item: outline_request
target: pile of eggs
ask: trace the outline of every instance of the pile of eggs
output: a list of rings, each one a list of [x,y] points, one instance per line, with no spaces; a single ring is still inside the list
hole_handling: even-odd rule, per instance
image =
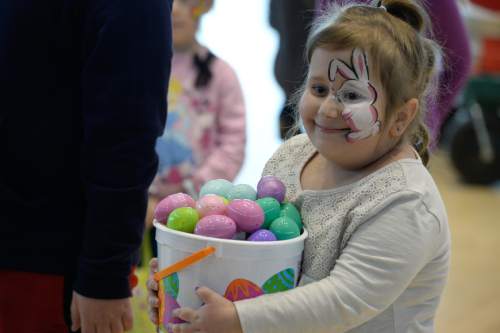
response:
[[[184,193],[171,194],[157,204],[154,215],[155,220],[174,230],[210,237],[225,239],[245,239],[249,241],[271,241],[292,239],[300,235],[303,227],[300,214],[293,204],[284,202],[286,190],[285,186],[276,176],[265,176],[259,181],[256,192],[251,186],[244,184],[234,185],[229,181],[222,179],[211,180],[202,186],[199,196],[199,200],[195,201],[192,197]]]

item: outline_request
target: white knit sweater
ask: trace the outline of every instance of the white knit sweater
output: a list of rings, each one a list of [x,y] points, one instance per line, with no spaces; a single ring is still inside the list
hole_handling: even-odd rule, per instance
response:
[[[434,181],[419,159],[406,159],[394,162],[354,183],[330,190],[316,191],[301,189],[300,176],[305,165],[317,152],[305,135],[300,135],[289,140],[276,152],[267,164],[263,174],[276,176],[283,180],[287,188],[287,200],[296,204],[300,208],[304,224],[310,234],[305,246],[300,287],[290,291],[235,303],[244,333],[295,333],[316,332],[387,333],[398,332],[424,333],[434,332],[434,318],[448,274],[450,254],[450,238],[445,208]]]

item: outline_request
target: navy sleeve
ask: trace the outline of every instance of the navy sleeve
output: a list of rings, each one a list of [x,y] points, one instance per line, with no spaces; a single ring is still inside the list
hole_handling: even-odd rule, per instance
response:
[[[156,173],[157,159],[154,148],[156,139],[162,132],[166,115],[166,97],[171,57],[171,12],[172,0],[94,0],[88,2],[84,10],[83,37],[82,105],[83,109],[82,179],[85,189],[86,211],[83,242],[74,289],[84,296],[103,299],[122,298],[130,296],[128,277],[142,240],[147,199],[147,189]]]

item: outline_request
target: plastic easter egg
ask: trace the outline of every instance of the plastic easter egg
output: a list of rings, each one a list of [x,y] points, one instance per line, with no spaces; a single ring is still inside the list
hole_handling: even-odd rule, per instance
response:
[[[252,282],[245,279],[236,279],[229,284],[225,292],[224,297],[229,300],[233,302],[246,299],[257,297],[264,294],[261,288]]]
[[[299,230],[302,230],[303,226],[301,216],[297,208],[291,203],[283,203],[281,206],[280,216],[283,217],[288,217],[295,221],[295,222],[299,228]]]
[[[269,181],[276,181],[276,180],[280,181],[280,179],[278,177],[270,175],[265,175],[267,176],[263,176],[259,181],[257,185],[257,190],[261,185],[263,183]]]
[[[261,229],[254,232],[254,233],[249,236],[248,241],[262,242],[269,241],[276,241],[277,239],[275,235],[270,231],[265,229]]]
[[[172,274],[164,278],[161,282],[162,285],[163,283],[164,291],[167,293],[175,299],[177,299],[179,291],[179,280],[177,272]]]
[[[189,207],[182,207],[176,209],[171,212],[168,218],[167,227],[174,230],[190,233],[193,233],[196,225],[199,219],[199,215],[197,211],[193,208]]]
[[[221,196],[225,198],[227,198],[227,196],[230,191],[233,187],[233,184],[227,180],[223,179],[214,179],[216,180],[211,180],[206,183],[201,187],[200,192],[200,198],[208,194],[213,194]]]
[[[162,290],[160,285],[159,299],[160,297],[160,307],[161,319],[164,327],[168,332],[168,324],[175,324],[184,323],[184,321],[176,317],[172,317],[172,312],[176,309],[181,307],[176,300],[171,295],[167,293]]]
[[[265,217],[265,220],[263,225],[262,228],[267,229],[268,229],[272,221],[273,221],[280,216],[281,209],[280,204],[275,198],[269,197],[264,197],[266,198],[261,198],[257,200],[256,201],[258,205],[263,209]]]
[[[165,224],[167,220],[169,215],[174,209],[182,207],[190,207],[194,208],[196,204],[192,197],[184,193],[175,193],[177,194],[172,194],[168,196],[159,202],[155,209],[154,214],[154,218],[159,222]]]
[[[269,230],[276,236],[278,240],[285,240],[295,238],[300,235],[300,230],[294,220],[288,217],[280,217],[272,222]]]
[[[222,215],[209,215],[199,220],[195,228],[195,234],[216,238],[229,239],[233,238],[236,232],[237,227],[235,222],[230,218],[226,216]]]
[[[269,176],[260,180],[257,189],[257,198],[270,197],[274,197],[278,202],[283,202],[286,192],[286,188],[283,182],[275,177]]]
[[[295,272],[293,268],[289,268],[274,275],[265,282],[262,288],[266,294],[269,294],[289,290],[294,288],[295,278]]]
[[[264,221],[264,213],[261,207],[255,202],[250,200],[244,199],[235,199],[228,205],[226,211],[226,215],[234,220],[236,223],[239,231],[252,232],[260,228]]]
[[[211,215],[224,215],[226,210],[226,205],[224,198],[217,195],[212,194],[208,194],[199,199],[196,205],[196,209],[200,215],[200,217],[203,217]]]
[[[229,192],[226,199],[230,200],[241,199],[256,200],[257,196],[257,194],[255,190],[249,185],[245,184],[240,184],[233,186],[233,187]]]

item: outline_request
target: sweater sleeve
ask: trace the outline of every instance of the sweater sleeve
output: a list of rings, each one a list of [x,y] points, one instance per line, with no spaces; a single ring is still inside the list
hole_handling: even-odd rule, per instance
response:
[[[110,1],[95,0],[87,2],[85,10],[82,83],[83,129],[81,174],[86,204],[86,212],[82,246],[74,290],[85,296],[95,298],[122,298],[130,296],[128,277],[137,255],[142,238],[147,200],[147,189],[156,171],[157,159],[154,149],[156,137],[161,134],[166,114],[166,103],[165,92],[167,88],[171,55],[170,0],[154,0],[148,1],[132,0]]]
[[[323,279],[289,291],[260,297],[235,303],[244,333],[266,333],[345,332],[364,323],[382,312],[394,302],[404,291],[417,274],[432,257],[436,250],[440,228],[439,220],[431,214],[417,197],[413,195],[413,199],[386,207],[359,227],[352,236],[336,263],[329,276]]]
[[[216,83],[218,86],[218,111],[216,123],[217,131],[216,148],[197,170],[193,176],[193,180],[194,184],[197,189],[205,182],[212,179],[221,178],[227,179],[231,181],[235,178],[241,167],[243,162],[245,153],[246,133],[245,106],[242,91],[238,79],[234,70],[225,63],[220,60],[219,65],[214,70],[218,75]]]

